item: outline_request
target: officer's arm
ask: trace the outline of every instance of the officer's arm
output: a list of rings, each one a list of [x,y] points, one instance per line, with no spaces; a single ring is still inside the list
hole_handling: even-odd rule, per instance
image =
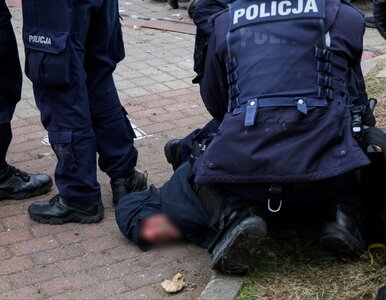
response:
[[[363,125],[370,126],[374,126],[376,125],[376,121],[372,110],[369,105],[368,96],[367,97],[365,82],[361,67],[360,60],[359,58],[358,61],[352,71],[354,73],[357,80],[357,84],[358,90],[357,92],[358,96],[358,102],[360,103],[356,103],[354,104],[362,105],[366,105],[366,109],[363,113],[362,118]]]
[[[205,62],[205,70],[203,78],[200,84],[200,90],[202,98],[207,109],[214,119],[221,121],[227,111],[228,92],[227,85],[227,79],[226,75],[225,64],[223,61],[224,54],[217,51],[217,46],[216,35],[214,31],[209,40],[208,50]]]
[[[356,56],[355,62],[352,71],[354,73],[357,80],[358,94],[358,101],[359,101],[358,105],[366,105],[366,108],[362,116],[362,121],[363,125],[370,126],[376,126],[376,121],[374,116],[374,112],[372,110],[369,106],[368,96],[366,90],[366,85],[361,66],[361,60],[363,52],[363,37],[365,32],[365,28],[363,25],[363,33],[361,39],[357,40],[358,45],[357,49],[360,49]]]

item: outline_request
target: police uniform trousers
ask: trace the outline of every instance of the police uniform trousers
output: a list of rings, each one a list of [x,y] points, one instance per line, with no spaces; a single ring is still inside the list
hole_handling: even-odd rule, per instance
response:
[[[11,22],[11,15],[4,0],[0,0],[0,166],[5,164],[6,154],[12,139],[11,122],[16,105],[21,97],[22,76],[18,53],[17,45]]]
[[[23,37],[26,53],[26,75],[32,80],[37,105],[41,112],[42,122],[49,134],[49,140],[58,159],[55,175],[55,180],[61,196],[72,205],[79,207],[89,207],[97,205],[101,200],[100,188],[96,175],[96,153],[99,153],[99,167],[113,179],[127,176],[132,173],[137,162],[137,151],[133,145],[135,134],[119,99],[112,75],[118,62],[122,60],[125,54],[118,9],[118,0],[23,0],[23,18],[24,22]]]

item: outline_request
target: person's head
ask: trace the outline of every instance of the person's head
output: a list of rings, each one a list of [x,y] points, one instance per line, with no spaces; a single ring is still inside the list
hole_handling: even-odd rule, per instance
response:
[[[166,215],[162,213],[158,213],[147,218],[141,221],[140,230],[140,240],[145,243],[152,246],[162,246],[181,239],[182,235],[181,231],[172,224]]]

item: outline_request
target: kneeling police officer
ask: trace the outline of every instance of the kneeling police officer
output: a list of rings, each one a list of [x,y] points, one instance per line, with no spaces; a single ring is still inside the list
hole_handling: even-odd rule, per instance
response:
[[[6,155],[12,139],[11,121],[15,110],[16,104],[21,100],[22,75],[18,53],[17,45],[11,22],[11,15],[4,0],[0,0],[0,96],[0,200],[9,199],[13,199],[20,200],[40,195],[49,191],[52,185],[52,180],[48,175],[40,174],[28,174],[6,163]]]
[[[220,197],[198,197],[210,214],[192,219],[185,211],[186,203],[173,197],[172,186],[178,186],[178,180],[173,177],[174,185],[170,184],[160,190],[161,208],[152,210],[156,205],[142,203],[141,210],[128,207],[130,197],[126,198],[117,212],[117,220],[123,233],[133,241],[158,241],[162,234],[151,234],[154,221],[145,222],[138,240],[135,235],[130,235],[138,221],[131,223],[125,212],[136,212],[141,220],[147,220],[151,212],[180,207],[181,214],[167,214],[169,221],[181,231],[172,230],[164,219],[165,236],[174,239],[187,232],[208,232],[208,224],[219,224],[217,236],[207,238],[213,243],[209,249],[212,254],[214,268],[225,272],[244,271],[250,267],[248,259],[256,251],[267,232],[266,216],[276,216],[296,207],[306,213],[321,205],[330,208],[321,235],[321,243],[329,249],[351,255],[360,255],[365,247],[363,214],[361,209],[356,171],[371,163],[358,143],[363,135],[363,125],[375,126],[375,120],[369,106],[360,65],[363,46],[364,20],[362,14],[347,2],[337,0],[277,1],[255,1],[237,0],[231,2],[227,11],[218,14],[213,20],[213,32],[209,41],[205,69],[201,83],[201,95],[208,110],[220,125],[219,130],[206,142],[201,143],[203,153],[198,154],[189,178],[193,178],[195,195],[225,194],[226,202]],[[179,140],[166,145],[166,154],[178,153]],[[169,154],[169,163],[174,161]]]
[[[124,58],[125,54],[117,0],[91,0],[83,1],[61,0],[56,1],[46,0],[23,0],[23,18],[24,22],[23,35],[26,54],[26,75],[32,80],[37,105],[40,109],[43,124],[48,131],[49,140],[58,159],[55,175],[55,180],[60,194],[49,201],[35,202],[28,209],[30,217],[37,222],[53,224],[62,224],[68,222],[93,223],[101,221],[105,213],[101,200],[101,189],[97,181],[96,162],[96,153],[99,153],[99,166],[111,179],[111,185],[113,192],[113,202],[117,203],[123,195],[146,188],[147,180],[146,176],[135,171],[137,160],[137,151],[133,145],[135,134],[119,99],[112,75],[118,62]]]
[[[243,0],[230,2],[228,12],[220,13],[214,20],[214,31],[209,42],[204,75],[201,85],[201,94],[206,106],[214,118],[223,120],[221,126],[197,164],[196,184],[215,185],[233,196],[256,204],[269,214],[275,214],[290,207],[307,207],[311,210],[315,203],[323,202],[331,207],[331,220],[323,227],[321,241],[324,245],[350,254],[361,253],[365,245],[362,233],[362,216],[353,173],[370,162],[355,138],[359,139],[363,133],[363,125],[374,126],[375,122],[369,106],[360,64],[363,47],[364,19],[358,10],[344,1],[333,0],[279,1],[265,1],[257,3]]]

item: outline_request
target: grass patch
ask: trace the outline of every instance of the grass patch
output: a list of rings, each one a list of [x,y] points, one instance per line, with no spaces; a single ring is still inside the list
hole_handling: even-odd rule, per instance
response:
[[[320,299],[327,300],[356,299],[374,299],[378,288],[386,283],[386,267],[384,261],[384,254],[377,257],[374,266],[371,266],[368,257],[364,254],[359,260],[345,260],[324,251],[318,244],[318,232],[317,228],[307,229],[291,226],[289,229],[273,228],[270,234],[273,238],[269,241],[264,254],[260,256],[257,262],[256,272],[249,277],[239,296],[238,300],[261,299]]]
[[[379,287],[386,284],[386,267],[384,253],[379,254],[376,258],[374,266],[370,266],[370,261],[366,253],[358,260],[345,260],[334,256],[320,248],[318,244],[319,231],[315,228],[309,230],[307,226],[301,227],[285,227],[290,229],[276,228],[270,228],[271,239],[266,247],[265,251],[256,263],[256,272],[246,279],[246,283],[239,295],[238,300],[263,299],[285,300],[294,299],[342,300],[351,299],[374,299]],[[380,61],[375,69],[370,72],[366,78],[367,91],[369,96],[379,99],[376,111],[376,115],[379,127],[386,128],[386,78],[377,78],[376,76],[386,65],[385,61]]]
[[[386,61],[380,61],[376,67],[370,72],[366,78],[366,87],[369,97],[373,97],[378,99],[378,104],[375,113],[378,123],[378,127],[386,128],[386,78],[377,78],[376,76],[382,69],[386,67]]]

